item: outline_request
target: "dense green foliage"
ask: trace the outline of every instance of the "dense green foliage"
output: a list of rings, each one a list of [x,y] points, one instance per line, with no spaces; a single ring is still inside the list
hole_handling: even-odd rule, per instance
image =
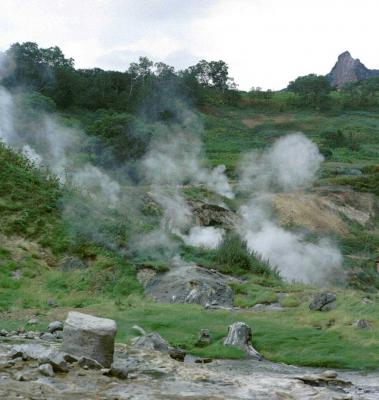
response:
[[[65,57],[59,47],[41,48],[34,42],[14,43],[5,53],[5,76],[1,82],[6,88],[14,89],[20,86],[37,91],[53,99],[60,109],[75,108],[91,110],[106,109],[121,111],[135,112],[140,111],[147,99],[156,93],[158,88],[164,86],[176,86],[193,102],[197,104],[203,103],[205,98],[213,97],[226,103],[233,101],[233,97],[227,93],[229,88],[234,89],[233,79],[229,77],[227,64],[223,61],[214,61],[208,62],[203,60],[183,71],[176,72],[174,68],[161,62],[155,63],[144,56],[140,58],[138,63],[131,63],[129,68],[126,72],[112,71],[105,71],[99,68],[87,69],[74,69],[74,59]]]
[[[54,240],[51,240],[54,235],[59,236],[62,229],[60,222],[59,209],[59,200],[62,194],[62,189],[56,179],[41,171],[36,168],[24,157],[10,150],[0,143],[0,218],[1,222],[0,227],[0,233],[11,235],[21,235],[30,238],[38,238],[47,245],[55,248]]]

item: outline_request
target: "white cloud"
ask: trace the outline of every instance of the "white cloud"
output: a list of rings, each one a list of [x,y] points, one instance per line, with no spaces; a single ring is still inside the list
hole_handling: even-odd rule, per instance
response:
[[[75,58],[77,67],[86,68],[94,66],[124,70],[132,55],[139,53],[150,57],[157,61],[172,61],[176,67],[182,68],[202,58],[210,59],[224,59],[230,66],[230,72],[242,89],[248,89],[252,86],[279,89],[287,85],[288,81],[300,75],[312,72],[324,74],[330,70],[339,53],[349,49],[354,57],[358,57],[370,68],[379,68],[379,62],[372,39],[378,37],[379,27],[376,20],[379,13],[379,4],[377,0],[212,0],[141,0],[137,2],[132,0],[61,0],[52,2],[48,0],[2,0],[0,6],[0,49],[4,50],[12,43],[18,41],[36,41],[42,46],[59,45],[66,55]],[[114,53],[115,61],[110,59]]]

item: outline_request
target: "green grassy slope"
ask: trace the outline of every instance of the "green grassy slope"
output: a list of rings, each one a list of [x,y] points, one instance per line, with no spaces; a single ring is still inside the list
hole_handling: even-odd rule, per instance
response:
[[[129,340],[133,334],[131,326],[136,323],[148,330],[156,330],[174,344],[183,346],[195,354],[214,357],[241,357],[240,352],[222,347],[221,343],[230,322],[243,319],[253,327],[254,344],[261,353],[271,360],[306,365],[352,368],[379,368],[379,296],[371,284],[373,267],[359,282],[361,290],[337,289],[338,308],[328,313],[309,312],[308,304],[316,290],[302,285],[291,285],[257,274],[245,274],[246,284],[233,286],[236,296],[236,304],[243,307],[280,300],[289,310],[281,313],[244,313],[210,312],[190,305],[154,305],[142,299],[142,289],[136,278],[137,266],[133,260],[87,241],[79,242],[72,240],[61,217],[60,200],[67,188],[61,187],[56,180],[39,171],[22,158],[0,145],[0,317],[0,328],[12,328],[25,325],[31,315],[38,314],[42,324],[54,318],[63,318],[68,309],[78,308],[116,319],[119,324],[119,340]],[[279,136],[291,132],[301,131],[321,145],[323,140],[322,131],[329,129],[341,129],[347,136],[351,131],[358,146],[335,147],[324,164],[318,184],[352,185],[355,189],[377,193],[379,137],[379,113],[352,113],[335,116],[307,112],[268,114],[257,113],[252,109],[222,107],[202,114],[205,129],[204,136],[205,152],[212,166],[223,162],[232,178],[241,153],[253,148],[262,149]],[[379,226],[377,222],[370,230],[351,224],[348,236],[339,238],[343,251],[347,254],[355,254],[364,250],[371,263],[379,252],[377,231]],[[182,256],[212,267],[213,254],[182,247]],[[204,348],[196,348],[197,333],[203,328],[210,328],[216,343]],[[355,327],[356,319],[369,319],[373,325],[373,330],[363,331]],[[64,267],[70,256],[81,262],[81,268],[72,269]],[[186,188],[186,195],[192,197],[202,196],[198,189]],[[360,176],[348,175],[351,167],[363,171]],[[49,305],[51,299],[59,306],[52,309]],[[288,294],[281,300],[278,293]]]

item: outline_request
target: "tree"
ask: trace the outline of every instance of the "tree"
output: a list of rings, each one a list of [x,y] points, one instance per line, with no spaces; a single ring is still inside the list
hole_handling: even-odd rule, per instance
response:
[[[171,79],[175,76],[175,71],[174,67],[168,65],[162,62],[158,62],[154,64],[155,70],[155,75],[159,78],[164,80]]]
[[[194,76],[201,85],[207,87],[213,87],[222,91],[226,91],[231,86],[234,90],[236,85],[235,86],[233,79],[229,77],[228,70],[228,66],[223,60],[207,62],[206,60],[201,60],[195,66],[190,66],[187,70],[187,74]]]
[[[222,91],[223,91],[227,90],[229,86],[228,84],[230,79],[228,75],[228,66],[224,61],[220,60],[218,61],[211,61],[209,64],[209,70],[210,79],[212,83],[213,87],[214,87]]]
[[[326,77],[320,75],[310,74],[309,75],[298,77],[295,81],[291,81],[288,86],[287,89],[299,95],[300,97],[300,103],[306,106],[316,107],[317,109],[321,109],[325,107],[328,99],[327,95],[331,92],[332,89],[329,82]]]
[[[6,56],[14,62],[15,67],[12,74],[7,77],[5,84],[11,86],[22,85],[36,89],[42,89],[49,85],[54,85],[55,74],[58,68],[73,70],[74,62],[72,58],[66,59],[58,46],[47,48],[39,48],[38,44],[31,42],[26,42],[21,44],[17,42],[13,44],[6,52]]]

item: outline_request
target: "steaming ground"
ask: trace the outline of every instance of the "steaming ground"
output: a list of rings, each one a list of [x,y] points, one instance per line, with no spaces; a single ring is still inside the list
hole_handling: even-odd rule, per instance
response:
[[[103,229],[106,224],[114,224],[117,218],[132,218],[137,223],[142,216],[138,201],[129,190],[131,182],[123,167],[122,174],[101,167],[83,159],[82,146],[90,144],[92,139],[79,130],[62,126],[56,116],[36,111],[23,108],[14,96],[0,87],[0,139],[6,144],[21,152],[37,166],[48,169],[63,182],[74,188],[74,193],[63,200],[63,216],[74,235],[83,236],[116,250],[123,251],[115,241],[111,230]],[[238,209],[243,223],[235,229],[247,243],[249,249],[258,253],[280,271],[284,279],[317,284],[324,284],[330,274],[341,270],[342,257],[337,247],[325,237],[311,243],[307,241],[305,235],[285,230],[277,224],[271,214],[270,193],[300,190],[312,184],[323,160],[316,145],[299,132],[279,139],[264,153],[250,152],[241,159],[237,191],[247,193],[249,200]],[[139,232],[129,239],[129,246],[140,252],[153,251],[157,258],[178,258],[179,246],[177,237],[188,245],[212,249],[217,248],[225,235],[225,229],[199,226],[193,222],[191,208],[179,189],[184,185],[205,185],[209,191],[230,199],[236,196],[229,182],[223,164],[211,169],[205,167],[201,141],[202,127],[200,120],[182,101],[178,100],[171,104],[176,116],[175,122],[168,123],[156,122],[154,128],[156,132],[145,155],[140,161],[141,184],[150,186],[151,195],[163,211],[159,226],[144,235]]]
[[[282,276],[289,281],[300,281],[318,285],[322,285],[330,279],[333,274],[342,275],[342,256],[338,248],[330,240],[323,238],[313,243],[308,243],[303,234],[291,232],[280,227],[271,216],[270,209],[270,193],[274,192],[299,190],[312,184],[323,160],[316,145],[299,132],[278,139],[271,148],[260,154],[252,152],[244,156],[240,166],[241,184],[241,190],[249,191],[251,196],[249,202],[241,207],[239,211],[243,222],[239,230],[240,234],[246,241],[249,249],[260,254],[279,270]]]

